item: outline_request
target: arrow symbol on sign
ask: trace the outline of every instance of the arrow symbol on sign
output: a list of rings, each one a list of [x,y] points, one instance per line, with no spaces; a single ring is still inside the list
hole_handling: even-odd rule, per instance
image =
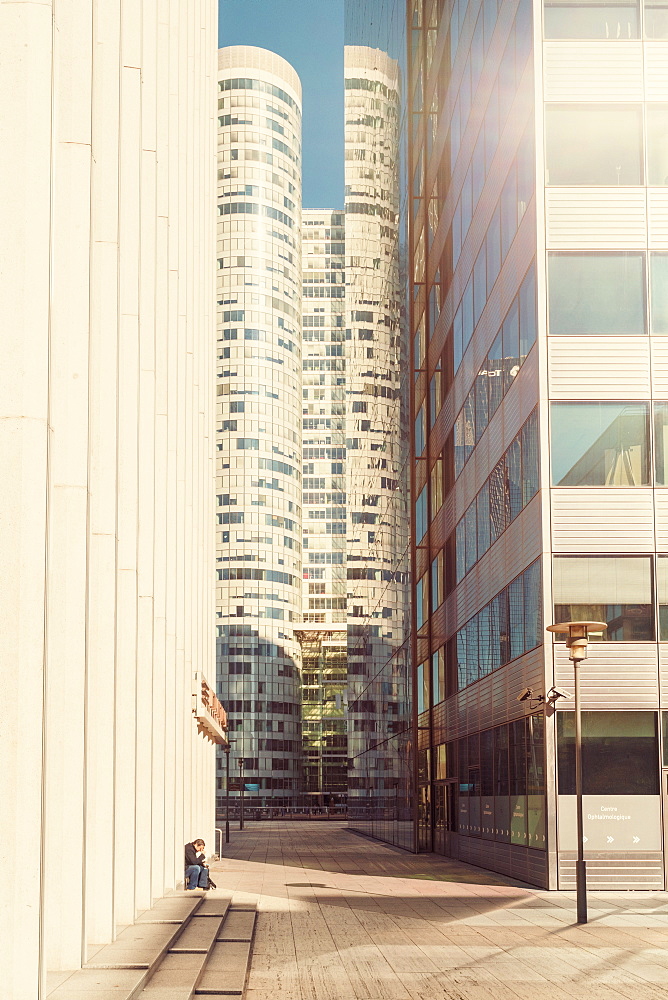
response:
[[[641,839],[637,836],[634,836],[633,839],[633,843],[638,843],[640,840]]]
[[[584,836],[583,837],[583,843],[587,843],[588,841],[588,837]]]
[[[607,839],[607,843],[612,843],[614,842],[614,838],[612,836],[608,836]]]

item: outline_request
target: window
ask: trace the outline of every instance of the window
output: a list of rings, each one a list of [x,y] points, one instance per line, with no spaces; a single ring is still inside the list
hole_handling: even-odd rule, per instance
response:
[[[645,333],[644,254],[638,253],[549,253],[548,259],[549,301],[549,331],[551,335],[641,335]]]
[[[654,438],[655,460],[655,484],[663,486],[668,485],[668,403],[657,401],[654,405]]]
[[[443,551],[441,550],[431,564],[431,611],[433,612],[439,607],[442,602],[444,594],[443,581]]]
[[[500,226],[500,211],[498,205],[486,235],[487,288],[489,293],[493,287],[497,279],[501,266],[501,252],[500,241],[501,237]]]
[[[651,562],[649,557],[626,556],[622,557],[594,556],[555,556],[553,562],[553,585],[556,622],[585,620],[607,622],[609,628],[599,637],[603,641],[652,641],[654,637],[654,614],[652,593]]]
[[[657,561],[657,600],[659,608],[659,641],[668,641],[668,556],[658,556]],[[665,760],[668,764],[668,752],[665,756]]]
[[[648,104],[646,113],[647,131],[647,185],[652,186],[668,186],[668,106],[662,105]],[[668,16],[668,6],[665,12]]]
[[[645,29],[645,33],[648,38],[663,39],[668,39],[668,0],[645,0],[644,13]]]
[[[416,603],[417,629],[420,630],[427,620],[429,615],[428,593],[429,589],[428,575],[426,574],[417,582],[416,593]]]
[[[649,431],[648,406],[644,403],[587,402],[583,403],[553,403],[551,407],[551,443],[552,481],[554,486],[638,486],[649,484]]]
[[[651,320],[651,332],[655,334],[668,334],[668,253],[651,253],[650,258],[650,298]]]
[[[655,712],[627,711],[584,711],[582,715],[582,755],[583,793],[589,795],[657,795],[659,791],[657,718]],[[575,721],[573,712],[557,712],[558,783],[559,794],[575,795]]]
[[[420,663],[417,668],[417,708],[419,715],[429,707],[428,690],[428,682],[426,679],[427,672],[425,669],[425,663]]]
[[[425,406],[423,402],[418,413],[415,423],[415,454],[419,456],[424,450],[426,442],[425,431]]]
[[[545,0],[544,23],[545,37],[549,39],[631,39],[639,37],[639,13],[637,0],[610,0],[599,3],[582,3],[578,0]]]
[[[551,185],[589,185],[622,186],[643,184],[642,153],[642,119],[640,106],[631,105],[571,105],[548,105],[546,109],[546,182]]]
[[[417,498],[415,510],[416,536],[418,543],[422,540],[427,530],[427,489],[425,485]]]
[[[461,689],[492,672],[513,658],[522,654],[542,643],[542,596],[540,564],[537,560],[460,629],[455,638],[458,688]],[[515,636],[511,635],[512,624],[517,622],[521,616],[522,626]]]
[[[458,830],[461,835],[479,837],[491,841],[520,844],[526,847],[544,850],[546,846],[545,823],[545,751],[543,716],[535,715],[496,728],[475,733],[446,745],[443,766],[437,773],[437,778],[445,778],[452,774],[458,776],[459,794]]]
[[[429,422],[431,428],[434,424],[440,408],[441,402],[441,373],[439,369],[434,373],[430,382],[429,399]]]
[[[535,273],[532,265],[527,273],[520,288],[519,297],[520,327],[520,364],[524,361],[536,339],[536,302]]]
[[[434,705],[444,700],[446,696],[445,669],[445,648],[441,647],[437,652],[432,655],[432,679],[433,701]],[[445,777],[444,773],[441,777]]]
[[[430,477],[431,491],[430,497],[431,503],[431,519],[433,519],[443,503],[443,478],[442,459],[438,458],[432,468]]]

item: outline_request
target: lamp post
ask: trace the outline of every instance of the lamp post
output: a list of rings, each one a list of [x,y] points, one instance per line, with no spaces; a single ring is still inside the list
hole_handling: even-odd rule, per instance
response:
[[[229,763],[230,759],[231,743],[236,742],[237,741],[228,739],[224,747],[224,749],[226,760],[226,783],[225,806],[226,811],[225,822],[225,838],[227,844],[230,840],[229,805]]]
[[[580,690],[580,664],[586,658],[590,630],[601,632],[607,629],[607,623],[585,621],[579,622],[560,623],[547,626],[547,630],[554,633],[568,633],[566,644],[574,669],[575,745],[575,774],[576,796],[577,838],[576,883],[577,909],[577,923],[582,924],[587,922],[586,869],[584,853],[583,805],[582,798],[582,744]]]
[[[239,829],[244,830],[244,793],[243,770],[243,765],[244,761],[243,757],[237,758],[239,770],[240,788],[240,812]]]

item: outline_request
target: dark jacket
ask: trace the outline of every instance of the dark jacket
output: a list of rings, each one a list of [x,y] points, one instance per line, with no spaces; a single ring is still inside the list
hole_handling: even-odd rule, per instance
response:
[[[185,844],[185,866],[187,867],[193,865],[202,865],[205,860],[205,854],[196,848],[193,843]]]

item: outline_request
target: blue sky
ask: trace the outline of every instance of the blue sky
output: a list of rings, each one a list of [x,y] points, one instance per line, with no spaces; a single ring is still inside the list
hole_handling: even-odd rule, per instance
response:
[[[343,0],[219,0],[219,46],[238,44],[255,45],[272,50],[285,58],[299,74],[303,90],[303,204],[305,208],[343,208],[343,61],[344,27]]]

